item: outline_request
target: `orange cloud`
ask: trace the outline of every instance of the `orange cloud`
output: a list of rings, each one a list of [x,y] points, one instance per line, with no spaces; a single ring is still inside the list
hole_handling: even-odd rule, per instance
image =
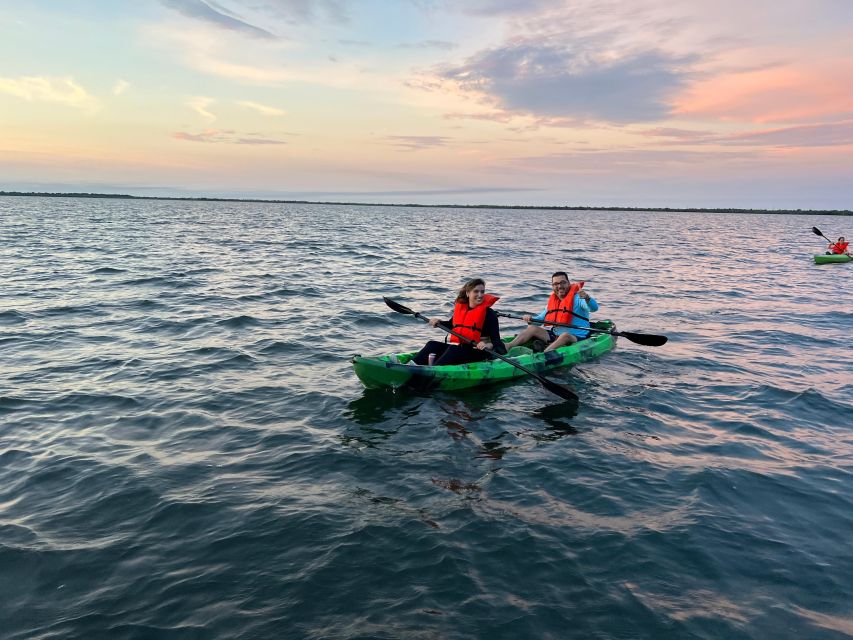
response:
[[[845,60],[811,67],[801,66],[772,67],[740,73],[721,75],[697,82],[687,93],[676,100],[675,113],[680,116],[709,117],[725,120],[745,120],[759,123],[808,121],[843,116],[853,112],[853,85],[848,81],[853,75],[853,62]]]

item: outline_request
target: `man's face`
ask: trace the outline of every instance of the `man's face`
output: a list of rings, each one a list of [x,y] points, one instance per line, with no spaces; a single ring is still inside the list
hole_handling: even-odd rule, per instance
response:
[[[568,279],[564,276],[555,276],[552,280],[552,287],[557,296],[562,299],[568,291],[570,283]]]

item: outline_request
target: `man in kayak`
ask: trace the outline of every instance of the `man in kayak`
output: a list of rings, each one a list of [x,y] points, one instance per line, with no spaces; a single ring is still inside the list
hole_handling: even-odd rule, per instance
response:
[[[455,301],[453,316],[450,321],[442,321],[436,318],[429,319],[429,324],[435,328],[439,323],[466,337],[474,343],[464,342],[452,334],[449,338],[450,342],[429,341],[410,362],[419,365],[453,365],[481,361],[491,357],[482,349],[489,349],[502,354],[507,353],[499,332],[498,316],[491,307],[500,298],[485,293],[485,283],[480,277],[468,281],[459,291]],[[429,357],[432,353],[436,357],[431,363]]]
[[[551,277],[553,291],[546,306],[540,313],[534,316],[526,315],[522,319],[529,324],[533,321],[545,321],[545,327],[530,325],[521,332],[510,342],[506,345],[508,350],[515,346],[523,344],[531,340],[541,340],[548,343],[545,352],[588,338],[589,316],[590,312],[597,311],[599,306],[596,300],[582,289],[584,282],[570,283],[565,271],[557,271]],[[574,325],[573,328],[558,326],[548,326],[548,322]]]
[[[845,241],[845,237],[839,237],[836,243],[830,243],[828,249],[827,254],[844,255],[851,255],[848,250],[849,242]]]

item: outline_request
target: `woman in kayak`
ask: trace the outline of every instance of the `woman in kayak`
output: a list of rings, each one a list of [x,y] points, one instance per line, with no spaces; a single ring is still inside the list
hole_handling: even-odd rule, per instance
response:
[[[483,349],[490,349],[502,354],[507,352],[500,337],[498,317],[491,307],[499,298],[485,293],[485,282],[478,277],[469,281],[460,289],[456,298],[453,316],[449,321],[442,321],[436,318],[429,319],[429,324],[434,327],[440,324],[472,340],[474,344],[461,340],[457,336],[449,335],[449,343],[430,340],[412,360],[413,364],[424,365],[429,364],[429,354],[435,354],[434,365],[450,365],[481,361],[490,357]]]
[[[836,243],[829,243],[827,254],[831,254],[840,255],[842,254],[850,256],[848,249],[849,244],[844,237],[839,237]]]

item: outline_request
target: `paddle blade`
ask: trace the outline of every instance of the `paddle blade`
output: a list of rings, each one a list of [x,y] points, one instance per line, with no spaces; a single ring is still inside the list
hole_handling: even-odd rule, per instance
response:
[[[815,235],[823,236],[822,232],[816,227],[812,227],[812,230]]]
[[[382,297],[387,306],[393,310],[399,313],[413,315],[416,313],[409,308],[387,297]]]
[[[628,332],[618,332],[614,335],[625,338],[634,343],[646,346],[661,346],[667,342],[668,338],[662,335],[647,334]]]

